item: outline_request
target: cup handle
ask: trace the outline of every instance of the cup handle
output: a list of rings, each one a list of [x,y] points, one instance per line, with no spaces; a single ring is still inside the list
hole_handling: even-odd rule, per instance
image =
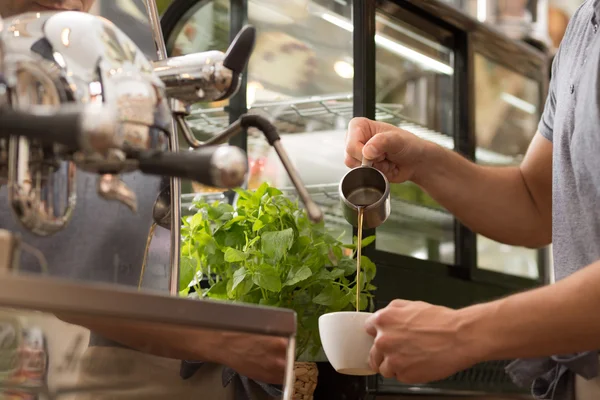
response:
[[[362,162],[362,166],[371,167],[373,166],[373,161],[371,160],[369,160],[363,157]]]

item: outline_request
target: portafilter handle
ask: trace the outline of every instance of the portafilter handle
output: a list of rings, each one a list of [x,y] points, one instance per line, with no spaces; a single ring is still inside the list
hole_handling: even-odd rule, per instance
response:
[[[65,105],[57,109],[44,106],[30,106],[26,112],[9,108],[0,109],[0,138],[7,138],[11,136],[23,136],[30,140],[34,140],[46,145],[59,144],[73,151],[82,151],[86,153],[99,153],[104,154],[111,149],[121,149],[123,145],[123,138],[120,133],[118,115],[116,108],[106,105],[77,105],[69,106]]]

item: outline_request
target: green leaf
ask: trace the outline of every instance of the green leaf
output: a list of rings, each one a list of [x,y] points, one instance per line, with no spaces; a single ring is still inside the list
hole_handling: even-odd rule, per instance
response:
[[[202,213],[198,213],[189,218],[188,220],[190,228],[193,231],[203,224],[203,217]]]
[[[276,262],[280,261],[287,253],[293,243],[293,230],[289,228],[281,231],[265,232],[261,234],[261,242],[262,252],[270,259]]]
[[[232,218],[232,214],[234,211],[233,207],[229,204],[224,202],[220,202],[213,206],[209,206],[207,209],[207,213],[210,219],[215,220],[228,220]]]
[[[238,194],[239,198],[239,200],[245,200],[251,197],[251,193],[250,192],[240,188],[234,188],[236,189],[232,189]]]
[[[345,309],[351,304],[353,304],[352,299],[352,298],[356,299],[356,294],[353,290],[349,295],[343,295],[342,296],[341,291],[339,296],[337,296],[332,307],[334,310],[338,310],[340,311]],[[361,301],[361,306],[363,303],[361,299]],[[354,300],[355,304],[356,300]]]
[[[219,266],[223,264],[225,260],[224,259],[224,253],[220,250],[217,249],[214,253],[215,254],[210,254],[206,255],[206,259],[208,263],[211,267]]]
[[[237,223],[241,221],[245,221],[246,219],[246,217],[244,216],[240,216],[238,215],[227,221],[227,223],[222,226],[222,229],[226,230],[230,228]]]
[[[370,281],[375,278],[376,272],[376,266],[369,258],[365,256],[361,256],[361,271],[364,271],[366,275],[367,280]]]
[[[335,257],[335,259],[336,265],[343,257],[343,252],[341,248],[337,246],[336,246],[332,248],[332,251]]]
[[[269,184],[266,182],[265,182],[260,185],[260,186],[255,192],[253,196],[256,200],[260,201],[264,195],[268,192]]]
[[[187,289],[190,283],[193,279],[196,271],[196,261],[193,257],[181,256],[180,261],[180,266],[179,289],[181,291]]]
[[[359,301],[360,301],[360,304],[359,311],[362,311],[368,308],[370,303],[366,294],[362,293],[361,293]],[[356,295],[357,294],[353,293],[352,298],[350,302],[352,305],[355,310],[356,308]]]
[[[227,300],[228,299],[227,292],[227,285],[224,281],[220,281],[207,290],[204,294],[206,296],[213,299],[223,300]]]
[[[263,264],[258,270],[254,272],[253,277],[253,282],[258,286],[266,290],[273,292],[278,292],[282,289],[281,280],[279,274],[271,265]]]
[[[238,269],[234,272],[232,282],[233,282],[231,290],[235,290],[239,284],[241,284],[244,280],[248,274],[248,271],[243,267]]]
[[[268,299],[261,298],[259,302],[260,305],[266,306],[277,307],[279,306],[279,302],[277,299],[273,298],[266,298]]]
[[[333,280],[346,276],[346,273],[344,269],[339,268],[335,268],[330,271],[330,276]]]
[[[283,286],[291,286],[303,281],[311,277],[312,276],[312,272],[310,268],[306,266],[302,266],[294,265],[290,270],[288,274],[287,280],[285,282]]]
[[[340,259],[339,267],[345,271],[344,276],[348,276],[356,273],[356,267],[357,267],[355,259],[349,258],[346,257],[341,260]]]
[[[236,292],[236,296],[242,298],[248,294],[252,289],[254,286],[254,282],[250,279],[245,279],[242,284],[238,286]],[[242,301],[247,301],[244,299],[242,299]]]
[[[201,254],[214,254],[218,247],[217,243],[214,238],[210,235],[204,230],[194,233],[193,239],[196,243],[197,247]]]
[[[363,248],[371,244],[375,241],[376,236],[374,235],[367,237],[362,239],[361,248]]]
[[[225,261],[230,263],[235,262],[240,262],[246,260],[248,256],[247,254],[243,252],[233,248],[230,247],[226,249],[224,256]]]
[[[324,288],[318,295],[313,298],[313,303],[318,304],[325,306],[330,306],[334,304],[338,301],[341,294],[340,290],[336,287],[331,285]]]
[[[245,247],[245,251],[252,248],[253,245],[260,240],[260,236],[257,236],[252,239],[252,241],[251,239]]]
[[[223,233],[225,236],[223,242],[224,245],[228,247],[240,248],[246,246],[246,237],[245,233],[246,231],[244,227],[239,225],[233,225],[228,231],[224,232],[217,232],[218,234]]]
[[[273,187],[269,187],[267,191],[268,195],[272,197],[278,196],[283,194],[283,192],[278,189]]]
[[[260,219],[257,219],[254,223],[252,229],[253,232],[255,232],[259,230],[265,226],[264,222]]]

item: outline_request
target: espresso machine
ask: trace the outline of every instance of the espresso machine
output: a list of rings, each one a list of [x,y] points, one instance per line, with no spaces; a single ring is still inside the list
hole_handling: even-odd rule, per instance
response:
[[[268,120],[256,115],[245,115],[207,142],[198,141],[184,119],[192,104],[226,99],[236,93],[254,44],[254,28],[247,26],[239,33],[226,52],[211,51],[172,58],[167,57],[155,2],[148,0],[146,5],[159,60],[151,62],[121,30],[105,19],[78,12],[40,13],[22,14],[0,24],[0,186],[6,186],[9,202],[0,206],[7,207],[22,227],[38,237],[49,238],[70,227],[69,223],[77,206],[76,175],[79,170],[96,175],[96,194],[105,201],[122,203],[131,213],[137,212],[137,197],[121,177],[136,171],[171,179],[156,199],[153,215],[155,224],[171,230],[170,296],[89,283],[77,283],[45,276],[18,275],[20,251],[34,251],[14,232],[0,230],[0,394],[15,391],[30,393],[34,398],[53,399],[76,390],[72,386],[51,384],[47,379],[38,385],[24,384],[22,380],[6,379],[6,373],[18,368],[19,325],[12,322],[22,313],[39,313],[90,318],[116,323],[133,320],[160,329],[183,327],[187,329],[233,331],[289,338],[284,397],[289,400],[292,396],[296,322],[295,313],[290,310],[177,298],[178,287],[180,223],[180,179],[190,179],[209,186],[227,189],[244,185],[247,172],[247,156],[241,149],[226,144],[230,138],[250,127],[262,131],[279,156],[306,207],[309,217],[316,222],[322,220],[322,212],[311,199],[281,144],[277,131]],[[178,130],[191,147],[185,151],[179,151]]]

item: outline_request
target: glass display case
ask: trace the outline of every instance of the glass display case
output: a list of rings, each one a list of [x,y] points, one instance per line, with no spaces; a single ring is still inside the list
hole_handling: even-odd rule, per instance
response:
[[[194,108],[189,120],[199,138],[208,139],[244,112],[257,113],[273,121],[282,135],[282,141],[313,197],[326,212],[326,226],[341,233],[345,242],[355,233],[342,216],[338,195],[338,183],[345,173],[344,154],[346,127],[352,117],[366,117],[398,126],[479,163],[499,166],[518,165],[536,129],[546,91],[548,59],[540,52],[525,43],[512,40],[444,2],[432,0],[353,2],[349,0],[296,0],[284,2],[272,0],[209,0],[193,2],[175,0],[163,15],[163,27],[169,50],[174,55],[227,47],[229,40],[246,22],[257,28],[257,42],[241,91],[229,101]],[[415,184],[405,183],[391,185],[391,218],[375,231],[376,241],[365,250],[377,265],[376,306],[381,308],[394,298],[421,300],[458,308],[547,282],[547,249],[523,249],[501,245],[470,231]],[[374,378],[364,390],[373,395],[424,392],[517,392],[503,372],[504,361],[482,365],[437,384],[414,387]],[[250,130],[235,142],[248,151],[251,166],[247,185],[251,190],[266,181],[294,197],[292,186],[270,147],[261,136]],[[231,195],[213,189],[190,184],[182,196],[185,214],[198,196],[231,202]],[[341,399],[340,387],[355,387],[331,377],[338,384],[327,399]],[[359,399],[355,389],[345,397]]]
[[[506,35],[517,40],[535,40],[541,45],[547,48],[551,45],[548,29],[548,9],[549,5],[548,0],[440,0],[453,6],[481,22],[486,23],[498,29]]]
[[[376,14],[376,54],[376,107],[389,107],[397,110],[395,118],[385,121],[449,149],[454,149],[454,78],[455,58],[453,36],[449,31],[438,28],[426,20],[421,20],[417,27],[404,21],[415,22],[416,16],[402,20],[394,16],[395,7],[389,3],[384,9],[379,9]],[[414,183],[391,184],[392,215],[384,225],[377,229],[376,250],[434,261],[454,262],[454,218]]]
[[[537,129],[537,124],[541,116],[540,101],[541,90],[539,82],[513,71],[477,51],[474,56],[475,84],[479,89],[475,95],[475,120],[476,142],[478,147],[501,155],[505,159],[499,164],[505,166],[518,165],[525,153]],[[477,240],[478,266],[484,269],[531,279],[538,279],[540,275],[538,260],[539,252],[534,249],[519,248],[495,242],[478,234]],[[476,158],[478,163],[489,164],[477,153]]]

